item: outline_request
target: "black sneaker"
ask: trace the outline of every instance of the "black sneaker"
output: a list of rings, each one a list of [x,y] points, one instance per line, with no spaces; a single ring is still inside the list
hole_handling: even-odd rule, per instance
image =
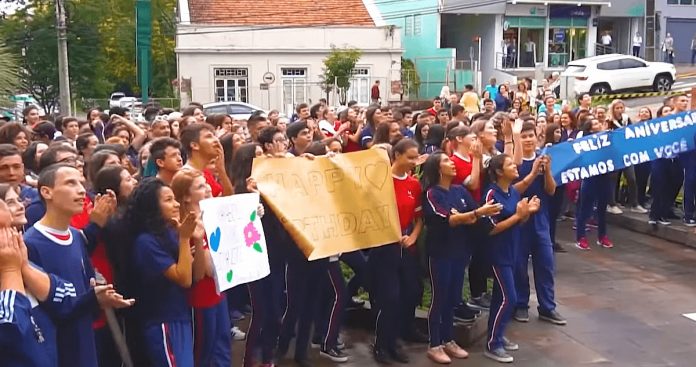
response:
[[[464,301],[457,306],[456,305],[455,310],[459,309],[468,310],[469,312],[473,312],[476,316],[477,317],[481,315],[482,311],[477,309],[470,308]]]
[[[504,349],[507,351],[515,351],[519,350],[519,346],[518,344],[511,341],[506,337],[503,337]]]
[[[331,359],[333,362],[342,363],[347,362],[348,360],[348,355],[341,351],[336,348],[331,348],[333,349],[327,350],[322,348],[320,352],[320,355],[327,358]]]
[[[399,363],[405,364],[409,363],[409,359],[405,352],[400,348],[396,347],[398,348],[393,348],[389,350],[388,349],[388,354],[391,359]]]
[[[684,218],[683,220],[683,224],[688,227],[696,227],[696,220],[687,218]]]
[[[353,297],[348,300],[346,305],[346,309],[360,309],[364,307],[365,303],[366,302],[356,297]]]
[[[455,321],[461,322],[464,323],[473,323],[476,319],[478,313],[468,308],[459,307],[454,310],[454,317]]]
[[[553,244],[553,251],[556,253],[566,253],[567,251],[564,247],[559,244],[555,242]]]
[[[418,343],[420,344],[429,342],[429,336],[416,328],[412,328],[411,330],[404,335],[403,335],[402,339],[407,342],[414,343]]]
[[[528,309],[526,308],[518,308],[520,309],[516,309],[513,317],[516,321],[521,322],[528,322],[529,320],[529,316]]]
[[[373,346],[372,349],[372,354],[374,359],[378,364],[387,365],[391,365],[391,361],[389,356],[387,352],[383,349]]]
[[[552,323],[556,325],[565,325],[567,324],[567,320],[560,315],[556,310],[550,311],[543,311],[539,310],[539,318],[542,320]]]
[[[345,350],[346,349],[346,345],[344,341],[340,337],[337,337],[337,341],[336,348],[341,351]]]
[[[483,311],[488,311],[490,308],[490,302],[485,295],[479,296],[481,297],[471,298],[468,302],[467,300],[466,305],[470,308]]]
[[[321,348],[323,343],[321,339],[314,339],[314,337],[311,341],[311,348],[315,349],[319,349]]]
[[[489,358],[498,362],[505,363],[512,363],[514,360],[514,358],[506,352],[504,348],[498,348],[494,350],[489,350],[486,346],[484,353],[485,356]]]
[[[663,217],[662,217],[657,220],[657,223],[659,223],[659,224],[667,226],[667,225],[671,225],[671,222],[667,219]]]

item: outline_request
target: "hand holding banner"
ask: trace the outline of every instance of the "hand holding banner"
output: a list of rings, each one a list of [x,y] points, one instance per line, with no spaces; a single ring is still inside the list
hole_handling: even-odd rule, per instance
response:
[[[281,222],[308,259],[312,260],[324,258],[342,253],[398,242],[401,236],[389,160],[385,150],[367,150],[330,157],[318,157],[313,160],[302,158],[258,158],[254,160],[252,175],[257,182],[265,201],[279,218]]]
[[[202,211],[202,219],[207,238],[215,272],[216,289],[219,293],[240,284],[248,283],[265,277],[270,274],[270,269],[264,232],[257,212],[259,201],[259,193],[250,193],[223,197],[207,199],[200,202],[200,207]]]
[[[679,154],[696,149],[696,111],[689,111],[662,117],[641,123],[633,124],[611,131],[605,131],[589,135],[573,141],[566,142],[548,147],[546,153],[552,157],[551,171],[557,183],[562,184],[604,174],[630,166],[663,158],[676,158]]]

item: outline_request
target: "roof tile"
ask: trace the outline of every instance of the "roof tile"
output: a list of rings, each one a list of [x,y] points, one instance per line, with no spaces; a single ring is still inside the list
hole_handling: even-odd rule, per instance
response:
[[[296,26],[331,26],[335,25],[350,26],[376,26],[362,0],[230,0],[188,0],[191,19],[192,24],[213,24],[263,26],[287,25]]]

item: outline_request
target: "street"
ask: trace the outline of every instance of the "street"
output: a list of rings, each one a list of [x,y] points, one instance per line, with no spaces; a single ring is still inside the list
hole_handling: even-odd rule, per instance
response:
[[[558,327],[536,319],[536,301],[533,293],[530,307],[530,322],[525,324],[512,321],[507,336],[520,345],[520,350],[513,353],[516,366],[543,367],[599,365],[616,366],[693,366],[696,354],[693,342],[696,331],[696,322],[682,315],[696,312],[696,288],[692,285],[696,277],[696,251],[679,245],[611,226],[608,233],[617,246],[610,250],[594,246],[591,252],[581,252],[575,249],[572,243],[574,236],[570,229],[571,222],[567,221],[559,224],[559,238],[569,252],[557,255],[557,271],[556,294],[559,312],[568,319],[568,325]],[[376,366],[370,355],[371,332],[347,327],[342,334],[348,345],[349,360],[344,366]],[[483,339],[474,346],[467,348],[471,356],[466,360],[453,362],[453,365],[496,366],[500,364],[483,357]],[[434,366],[426,356],[426,345],[405,345],[413,366]],[[329,366],[333,364],[313,350],[310,354],[313,364],[319,366]],[[240,365],[244,345],[237,341],[234,346],[234,365]],[[290,360],[279,361],[282,366],[295,364]],[[590,233],[588,238],[593,239],[596,234]]]
[[[696,87],[696,68],[684,66],[680,67],[681,71],[677,73],[677,78],[672,87],[672,91],[684,91],[688,94],[691,90],[691,88]],[[632,113],[637,114],[639,108],[645,106],[649,106],[654,109],[661,105],[666,97],[662,96],[656,96],[654,97],[634,98],[625,100],[626,106]]]

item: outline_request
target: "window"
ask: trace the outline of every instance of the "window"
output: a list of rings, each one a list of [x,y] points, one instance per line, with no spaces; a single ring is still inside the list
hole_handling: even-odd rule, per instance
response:
[[[365,67],[358,67],[353,70],[353,76],[350,81],[350,87],[347,93],[347,101],[354,100],[361,104],[369,104],[371,101],[370,96],[371,82],[370,69]]]
[[[667,4],[672,5],[696,5],[696,0],[667,0]]]
[[[206,115],[215,114],[226,114],[228,113],[227,108],[225,105],[215,106],[214,106],[203,109]]]
[[[286,114],[292,115],[295,105],[306,102],[307,70],[306,68],[281,68],[281,81],[283,106]]]
[[[414,16],[413,15],[409,15],[404,18],[404,35],[407,36],[412,36],[413,34],[413,25],[414,27],[413,20]]]
[[[621,62],[621,67],[622,69],[635,68],[641,68],[647,66],[642,62],[637,60],[631,59],[623,59],[619,62]]]
[[[612,60],[614,61],[609,61],[600,63],[597,65],[597,69],[602,70],[615,70],[620,69],[620,64],[619,60]]]
[[[227,106],[228,108],[228,114],[239,115],[252,114],[255,110],[252,108],[247,106],[241,105],[232,104]]]
[[[421,15],[410,15],[405,17],[404,18],[404,34],[407,36],[411,36],[420,35],[422,31],[422,24]]]
[[[215,88],[215,100],[219,102],[234,101],[243,102],[247,102],[248,96],[248,69],[244,68],[214,68]]]

